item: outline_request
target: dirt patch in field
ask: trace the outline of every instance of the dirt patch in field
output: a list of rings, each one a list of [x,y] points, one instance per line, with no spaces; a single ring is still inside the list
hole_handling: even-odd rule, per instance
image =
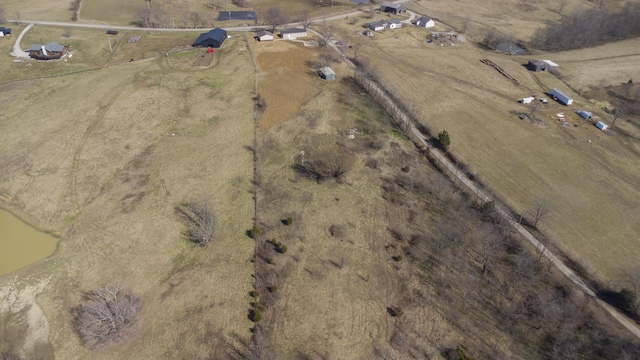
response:
[[[266,108],[260,119],[260,127],[266,129],[289,120],[297,114],[301,106],[318,94],[320,90],[314,83],[316,76],[311,73],[307,63],[317,57],[317,52],[312,49],[306,48],[299,44],[281,41],[271,43],[255,44],[251,45],[255,51],[260,74],[260,79],[258,91],[266,103]]]

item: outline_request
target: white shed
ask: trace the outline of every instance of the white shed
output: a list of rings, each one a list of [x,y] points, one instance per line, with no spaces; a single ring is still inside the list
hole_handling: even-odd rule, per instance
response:
[[[599,121],[595,123],[595,126],[599,129],[603,131],[607,130],[608,127],[609,126],[601,121]]]
[[[527,97],[523,98],[519,101],[523,104],[528,104],[532,102],[532,101],[536,99],[533,97]]]
[[[416,20],[415,25],[426,28],[430,28],[435,27],[435,23],[434,20],[431,19],[423,16]]]
[[[272,33],[268,31],[263,30],[258,32],[255,38],[260,41],[273,41],[274,38]]]

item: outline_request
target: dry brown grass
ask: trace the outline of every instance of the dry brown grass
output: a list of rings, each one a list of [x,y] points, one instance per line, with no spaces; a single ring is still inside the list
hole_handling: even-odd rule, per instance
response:
[[[550,74],[531,74],[523,66],[524,60],[481,50],[469,44],[436,48],[416,39],[417,29],[412,28],[386,32],[372,39],[351,35],[355,29],[341,23],[346,39],[359,45],[358,56],[369,58],[379,71],[384,85],[416,111],[419,118],[437,130],[447,129],[451,136],[453,153],[469,164],[472,171],[485,181],[515,209],[529,209],[536,198],[547,198],[551,203],[551,216],[538,225],[563,249],[574,255],[589,267],[607,279],[622,279],[624,271],[634,264],[640,249],[632,243],[637,236],[634,205],[640,201],[640,194],[634,186],[640,181],[638,157],[633,147],[621,146],[615,136],[607,135],[575,118],[571,120],[578,126],[561,129],[552,118],[544,117],[544,126],[534,126],[518,119],[509,112],[528,111],[527,107],[517,104],[520,97],[534,93],[542,95],[543,91],[534,80],[535,75],[547,88],[558,87],[571,93],[575,100],[574,106],[567,107],[554,103],[540,107],[542,116],[559,112],[572,113],[580,108],[590,110],[603,117],[603,113]],[[520,86],[515,85],[489,67],[478,61],[483,58],[491,59],[520,81]]]
[[[251,323],[247,318],[248,292],[251,288],[253,243],[243,235],[251,227],[254,211],[251,189],[253,163],[251,153],[244,148],[253,144],[253,112],[254,70],[249,52],[240,50],[244,38],[236,37],[225,44],[215,67],[198,71],[180,71],[166,66],[166,60],[135,62],[114,68],[48,79],[12,83],[0,95],[3,108],[0,145],[2,176],[0,190],[14,200],[3,205],[18,213],[26,213],[38,220],[38,226],[61,235],[59,249],[51,258],[16,274],[23,282],[51,276],[51,283],[37,297],[51,330],[50,339],[58,358],[124,359],[225,357],[230,344],[237,345],[236,335],[247,340]],[[127,283],[143,300],[141,334],[134,342],[106,353],[92,353],[82,347],[72,331],[70,309],[80,303],[81,292],[112,281]],[[199,193],[212,194],[221,224],[219,239],[205,249],[194,247],[182,236],[185,227],[173,210],[176,205]],[[65,66],[60,63],[49,63],[51,67]],[[31,164],[28,171],[21,164]]]
[[[320,92],[318,85],[317,76],[307,64],[318,56],[317,51],[305,47],[300,43],[295,43],[287,41],[276,41],[263,43],[255,42],[251,45],[257,59],[257,64],[259,68],[259,79],[258,92],[266,102],[266,108],[259,121],[260,127],[266,129],[290,119],[297,114],[301,106]]]
[[[387,117],[375,111],[376,106],[367,100],[366,95],[354,93],[349,83],[341,80],[326,83],[310,73],[304,62],[320,55],[320,49],[305,49],[273,43],[260,45],[282,54],[259,52],[258,59],[266,54],[273,54],[269,59],[284,59],[288,54],[294,61],[280,61],[277,66],[261,67],[259,89],[288,85],[291,78],[303,79],[317,89],[315,97],[302,91],[290,92],[288,100],[300,107],[288,121],[276,123],[260,130],[258,148],[261,177],[258,192],[259,225],[265,231],[258,243],[256,264],[261,302],[268,306],[258,330],[257,345],[271,349],[264,354],[271,354],[274,358],[317,357],[367,359],[387,350],[397,319],[390,317],[385,308],[401,304],[403,290],[390,253],[384,248],[392,239],[387,230],[390,219],[381,191],[380,174],[390,171],[398,171],[397,164],[380,160],[376,170],[365,166],[365,160],[383,157],[389,151],[389,135],[379,133],[391,131]],[[295,172],[292,167],[296,161],[301,161],[301,150],[307,154],[331,144],[338,149],[343,146],[357,153],[357,162],[341,181],[327,180],[320,184]],[[407,315],[421,319],[410,325],[439,339],[455,337],[445,324],[436,312],[407,306]],[[357,126],[368,137],[381,136],[382,151],[369,147],[364,139],[347,140],[346,130]],[[288,247],[286,254],[279,254],[264,239],[275,239]],[[335,64],[339,79],[348,74],[344,65]],[[280,221],[291,215],[294,223],[288,227]],[[267,287],[275,285],[279,288],[276,294],[268,294]],[[274,107],[267,97],[267,112]],[[307,56],[300,56],[300,50],[304,50]],[[266,84],[267,80],[281,84]]]

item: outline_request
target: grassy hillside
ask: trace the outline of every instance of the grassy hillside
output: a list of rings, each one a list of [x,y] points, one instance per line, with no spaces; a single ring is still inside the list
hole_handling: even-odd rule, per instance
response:
[[[253,109],[254,75],[252,61],[242,36],[230,40],[216,55],[215,67],[194,66],[194,52],[185,60],[174,54],[93,71],[36,80],[17,81],[3,87],[0,95],[3,111],[1,126],[0,191],[7,200],[2,206],[39,220],[35,225],[61,236],[58,252],[46,260],[2,279],[7,296],[29,299],[32,308],[42,309],[31,316],[43,326],[29,328],[17,346],[38,351],[46,359],[51,355],[43,344],[52,344],[57,358],[161,358],[222,356],[233,343],[250,335],[246,309],[253,280],[253,244],[243,233],[251,227],[254,214],[252,195],[253,159],[247,148],[253,144]],[[82,347],[72,328],[72,308],[79,304],[83,293],[100,285],[125,283],[143,299],[143,328],[133,342],[110,353],[92,353]],[[206,193],[212,198],[220,224],[219,239],[204,249],[191,244],[184,237],[186,226],[174,210],[177,204]],[[70,63],[58,61],[37,64],[43,72],[56,73]],[[31,67],[21,65],[12,75],[30,77]],[[164,54],[172,44],[154,49]]]

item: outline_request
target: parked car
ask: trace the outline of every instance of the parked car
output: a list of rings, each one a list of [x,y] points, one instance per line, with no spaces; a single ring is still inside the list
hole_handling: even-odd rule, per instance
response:
[[[114,30],[107,30],[106,33],[108,35],[118,35],[118,31]]]

